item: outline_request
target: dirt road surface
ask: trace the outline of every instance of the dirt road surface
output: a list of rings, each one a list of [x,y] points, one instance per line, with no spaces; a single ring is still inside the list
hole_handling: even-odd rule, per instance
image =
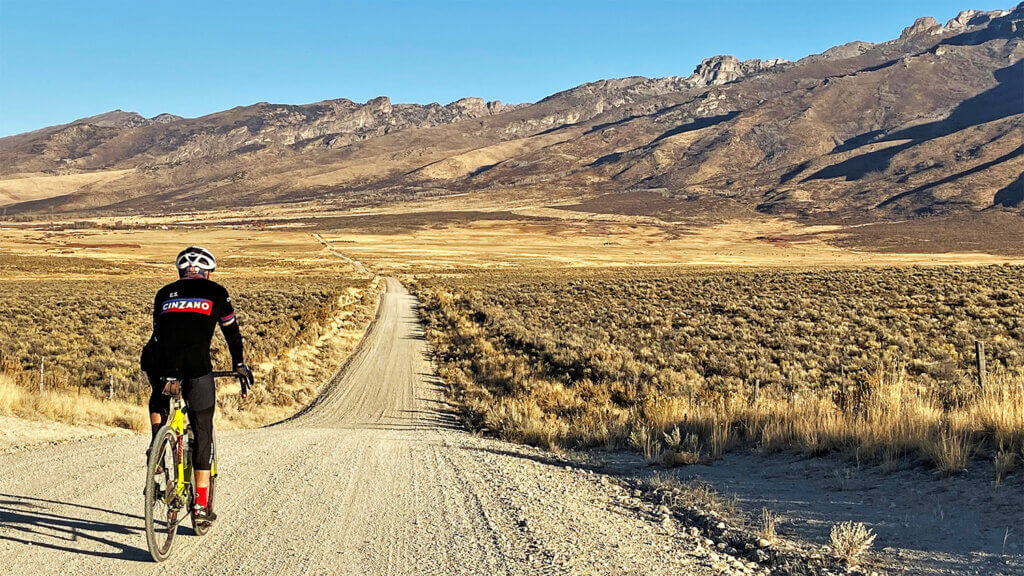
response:
[[[171,559],[160,566],[151,562],[146,546],[142,519],[145,436],[104,438],[25,449],[0,456],[0,574],[45,575],[239,574],[330,574],[335,575],[468,574],[719,574],[729,559],[703,550],[674,530],[670,522],[656,522],[638,513],[631,497],[594,474],[531,449],[477,437],[461,430],[444,404],[427,355],[413,299],[397,281],[388,279],[378,318],[351,361],[306,411],[274,427],[221,433],[216,440],[220,474],[217,499],[218,525],[202,539],[183,527]]]

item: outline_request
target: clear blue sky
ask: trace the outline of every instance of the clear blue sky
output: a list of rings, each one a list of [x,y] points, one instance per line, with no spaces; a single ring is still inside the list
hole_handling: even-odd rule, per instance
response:
[[[931,15],[944,22],[961,10],[1011,8],[1014,0],[994,5],[991,0],[881,0],[725,1],[554,1],[409,2],[205,1],[92,1],[0,0],[0,136],[23,132],[119,108],[151,116],[165,112],[191,117],[260,101],[297,104],[342,97],[360,101],[386,94],[395,102],[446,103],[467,95],[512,102],[532,101],[584,82],[608,77],[689,75],[702,58],[726,52],[742,59],[781,57],[792,60],[853,40],[884,41],[895,37],[918,16]]]

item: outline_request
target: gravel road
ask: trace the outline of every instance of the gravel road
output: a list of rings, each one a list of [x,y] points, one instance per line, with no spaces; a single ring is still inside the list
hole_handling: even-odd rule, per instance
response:
[[[330,574],[334,575],[465,574],[718,574],[737,568],[728,556],[707,550],[668,520],[650,516],[642,504],[600,476],[541,451],[474,436],[459,429],[446,407],[430,364],[412,296],[396,281],[389,278],[377,319],[354,357],[308,409],[286,422],[264,429],[224,432],[216,438],[220,474],[217,499],[218,525],[202,539],[183,528],[171,559],[162,565],[152,563],[146,548],[142,517],[145,436],[94,439],[26,449],[0,456],[0,574],[218,574]]]

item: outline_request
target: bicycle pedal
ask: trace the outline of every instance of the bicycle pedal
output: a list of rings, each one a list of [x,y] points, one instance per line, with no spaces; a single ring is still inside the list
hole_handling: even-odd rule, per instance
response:
[[[193,514],[198,524],[206,526],[212,525],[217,518],[217,515],[211,510],[199,507],[193,508]]]

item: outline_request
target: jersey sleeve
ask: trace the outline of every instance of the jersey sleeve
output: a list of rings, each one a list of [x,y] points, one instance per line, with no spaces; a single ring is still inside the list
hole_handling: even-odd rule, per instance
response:
[[[161,294],[163,290],[159,290],[154,297],[153,312],[153,321],[152,325],[153,331],[150,338],[144,346],[140,358],[140,367],[142,371],[152,378],[156,378],[160,372],[159,361],[159,355],[156,330],[157,330],[157,320],[159,313],[159,308],[162,301]]]
[[[222,294],[219,299],[218,308],[219,317],[218,320],[222,327],[230,325],[236,322],[236,317],[231,298],[226,289],[222,289]]]
[[[154,298],[153,308],[152,313],[152,319],[154,334],[157,327],[157,323],[160,313],[160,307],[164,299],[162,296],[163,289],[158,290]]]
[[[233,365],[244,364],[244,358],[243,343],[235,313],[231,299],[226,289],[221,288],[222,294],[219,299],[218,306],[218,320],[223,334],[227,343],[232,360]]]

